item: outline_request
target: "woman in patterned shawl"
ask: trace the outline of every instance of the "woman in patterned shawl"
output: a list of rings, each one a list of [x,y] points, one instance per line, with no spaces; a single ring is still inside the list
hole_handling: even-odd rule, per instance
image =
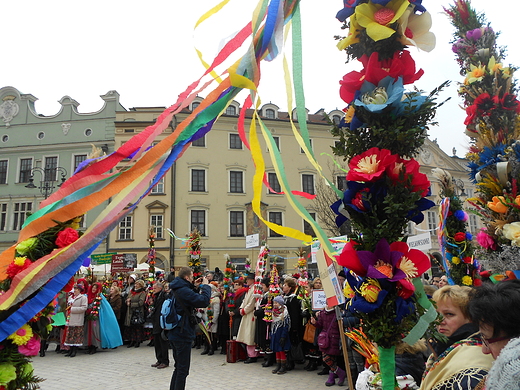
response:
[[[442,318],[437,330],[447,338],[447,342],[437,343],[433,346],[434,351],[427,361],[420,390],[471,390],[477,388],[484,379],[492,364],[492,357],[482,354],[482,342],[479,336],[478,327],[471,322],[467,307],[472,289],[466,286],[445,286],[436,291],[433,296],[433,300],[437,303],[437,311]]]

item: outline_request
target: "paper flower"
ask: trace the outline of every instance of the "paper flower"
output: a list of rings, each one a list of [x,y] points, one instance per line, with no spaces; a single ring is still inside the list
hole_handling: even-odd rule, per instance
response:
[[[428,52],[432,51],[435,47],[436,43],[435,35],[430,31],[432,24],[431,14],[427,12],[423,12],[421,15],[414,14],[409,7],[405,12],[400,20],[401,22],[400,28],[401,36],[401,41],[403,45],[414,46],[421,50]]]
[[[347,180],[369,182],[379,179],[383,174],[389,165],[393,164],[397,160],[397,156],[392,154],[388,149],[381,149],[374,147],[359,155],[354,157],[350,162],[349,167],[350,169],[347,175]]]
[[[491,202],[490,200],[487,204],[488,208],[495,212],[502,214],[507,212],[508,208],[506,204],[505,203],[505,198],[502,196],[494,196]]]
[[[32,335],[34,336],[30,338],[26,344],[18,346],[18,352],[23,355],[28,356],[37,356],[40,349],[40,339],[36,335]]]
[[[394,29],[388,26],[394,23],[403,15],[410,3],[406,0],[392,0],[384,6],[370,2],[357,5],[355,12],[359,25],[365,28],[368,36],[377,42],[377,41],[388,38],[397,32]]]
[[[427,176],[420,172],[420,164],[414,159],[405,160],[401,158],[398,158],[395,163],[387,168],[387,174],[396,184],[400,179],[400,175],[404,170],[404,182],[409,184],[413,192],[419,192],[422,197],[427,196],[430,186],[430,182]]]
[[[57,237],[55,243],[58,248],[62,248],[67,246],[71,244],[76,241],[79,237],[79,234],[77,230],[70,228],[65,228],[57,234]]]
[[[503,226],[503,231],[504,237],[510,240],[511,240],[511,245],[514,246],[520,246],[520,222],[512,222],[514,223],[510,223]]]
[[[28,252],[35,247],[38,241],[39,240],[35,237],[31,237],[23,241],[17,245],[16,246],[16,250],[19,254],[23,256],[27,254],[27,252]]]
[[[480,66],[470,65],[470,71],[466,74],[466,78],[464,82],[464,84],[471,84],[478,81],[482,81],[483,77],[485,76],[486,72],[485,66],[479,65]]]
[[[355,14],[350,17],[350,26],[348,35],[344,38],[338,42],[337,46],[339,50],[345,50],[349,46],[359,42],[359,35],[363,28],[358,24],[356,15]]]
[[[374,52],[368,57],[365,55],[360,58],[365,68],[365,79],[373,84],[377,84],[384,78],[389,76],[396,80],[400,77],[402,78],[402,83],[405,85],[413,83],[419,79],[425,72],[421,69],[416,72],[416,67],[415,62],[407,49],[399,52],[395,52],[391,59],[379,60],[379,52]]]
[[[468,286],[472,286],[473,284],[473,278],[472,280],[471,276],[466,275],[462,277],[462,284]]]
[[[460,258],[456,256],[454,256],[453,258],[452,256],[451,262],[456,265],[460,264],[461,262]]]
[[[458,232],[454,234],[454,238],[455,242],[462,242],[466,240],[466,234],[463,232]]]
[[[375,113],[380,112],[386,108],[400,102],[402,98],[404,91],[402,80],[400,77],[395,81],[390,77],[385,77],[383,80],[379,81],[377,87],[373,84],[367,81],[364,82],[360,91],[361,95],[354,103],[356,107],[363,107],[370,111]]]
[[[368,278],[365,283],[363,283],[359,289],[361,295],[367,302],[372,303],[377,302],[379,294],[382,290],[380,283],[375,279]]]
[[[339,21],[344,22],[354,13],[355,8],[358,4],[360,0],[344,0],[344,8],[337,13],[336,17]]]
[[[0,363],[0,385],[4,386],[8,384],[10,382],[16,379],[16,367],[9,363]]]
[[[27,324],[24,324],[22,327],[15,332],[9,336],[7,338],[11,340],[14,344],[18,345],[18,346],[26,344],[33,336],[33,332],[31,327]]]
[[[7,275],[10,279],[13,279],[15,275],[19,273],[30,266],[31,265],[31,261],[25,257],[16,257],[13,261],[8,267],[6,271]]]

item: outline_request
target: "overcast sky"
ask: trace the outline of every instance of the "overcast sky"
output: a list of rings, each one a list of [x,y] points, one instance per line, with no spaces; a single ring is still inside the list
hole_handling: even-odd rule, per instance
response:
[[[203,24],[194,32],[194,25],[201,15],[220,1],[216,0],[149,0],[145,2],[132,0],[54,0],[49,2],[26,0],[3,3],[3,47],[0,86],[11,86],[37,97],[36,110],[42,115],[55,115],[60,107],[58,100],[67,95],[80,102],[79,111],[85,113],[98,111],[104,103],[99,96],[116,89],[121,96],[121,104],[126,108],[148,106],[168,106],[175,102],[177,95],[205,71],[194,52],[194,46],[202,49],[206,60],[210,63],[224,40],[248,22],[256,0],[233,0],[218,14]],[[360,70],[358,63],[345,64],[345,55],[337,50],[333,36],[344,34],[334,14],[342,7],[342,0],[301,0],[303,30],[304,80],[307,107],[312,114],[322,108],[328,111],[345,106],[338,93],[340,79],[351,70]],[[468,144],[463,125],[465,114],[458,106],[461,102],[457,95],[456,83],[462,80],[449,43],[453,30],[446,16],[441,13],[443,5],[448,6],[451,2],[435,0],[423,0],[423,4],[433,16],[433,30],[437,37],[437,47],[432,53],[420,53],[410,48],[417,65],[425,70],[425,75],[415,84],[428,92],[446,80],[453,80],[452,86],[441,96],[441,101],[450,95],[453,99],[438,111],[437,120],[441,126],[430,129],[430,139],[437,139],[443,150],[450,154],[454,146],[462,157]],[[520,49],[513,30],[518,22],[518,3],[506,0],[475,0],[471,3],[478,11],[484,11],[493,28],[503,32],[498,43],[509,47],[505,64],[520,65]],[[283,110],[287,109],[280,59],[264,65],[259,93],[263,103],[273,102]]]

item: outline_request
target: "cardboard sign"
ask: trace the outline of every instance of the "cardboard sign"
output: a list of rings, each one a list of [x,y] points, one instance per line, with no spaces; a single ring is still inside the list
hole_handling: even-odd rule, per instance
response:
[[[137,254],[118,254],[112,256],[111,273],[126,272],[132,272],[137,266]]]
[[[410,249],[417,249],[422,251],[426,251],[432,248],[431,237],[430,233],[426,231],[426,233],[408,237],[407,242],[408,245]]]
[[[320,289],[315,289],[317,290],[312,290],[312,295],[311,300],[312,310],[317,311],[324,309],[326,304],[326,296],[325,291]]]
[[[345,302],[345,298],[337,276],[334,262],[328,256],[324,251],[322,247],[316,252],[317,264],[318,264],[319,276],[322,282],[323,288],[325,292],[328,306],[331,307],[341,304]]]
[[[329,238],[329,240],[331,244],[335,251],[339,254],[343,249],[343,248],[348,240],[348,238],[345,234],[344,236]],[[318,250],[319,250],[321,246],[320,242],[317,240],[312,242],[311,247],[311,263],[315,264],[317,261],[316,254]]]

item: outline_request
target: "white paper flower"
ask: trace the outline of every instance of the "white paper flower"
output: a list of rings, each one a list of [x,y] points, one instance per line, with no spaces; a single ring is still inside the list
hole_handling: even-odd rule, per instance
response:
[[[436,38],[434,34],[429,31],[432,25],[432,20],[430,12],[425,12],[419,15],[413,13],[413,11],[409,7],[400,19],[400,23],[401,43],[408,46],[414,46],[421,50],[428,52],[432,51],[435,47],[436,43]]]

